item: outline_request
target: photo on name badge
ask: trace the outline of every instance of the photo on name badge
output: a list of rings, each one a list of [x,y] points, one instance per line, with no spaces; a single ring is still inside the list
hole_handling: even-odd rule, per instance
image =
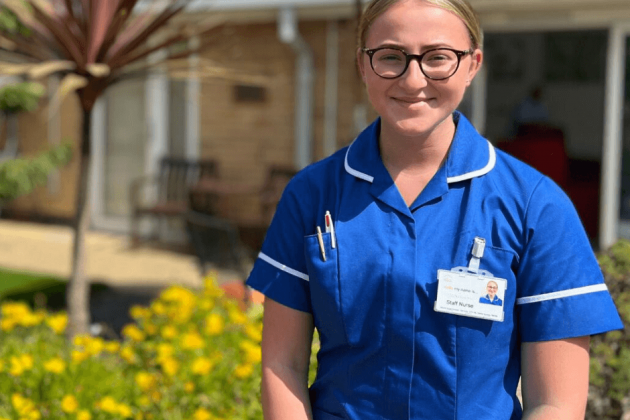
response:
[[[485,286],[482,291],[479,298],[479,303],[484,304],[496,306],[503,306],[503,302],[504,288],[501,282],[491,279],[485,282]]]

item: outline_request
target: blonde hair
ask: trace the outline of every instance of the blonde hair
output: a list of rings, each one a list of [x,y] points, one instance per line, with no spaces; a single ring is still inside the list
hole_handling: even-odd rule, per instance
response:
[[[483,34],[477,14],[467,0],[420,0],[453,13],[459,17],[465,24],[468,30],[472,44],[473,49],[482,49],[483,45]],[[402,0],[372,0],[365,9],[360,18],[357,36],[358,48],[364,48],[368,32],[371,26],[376,19],[393,5]]]

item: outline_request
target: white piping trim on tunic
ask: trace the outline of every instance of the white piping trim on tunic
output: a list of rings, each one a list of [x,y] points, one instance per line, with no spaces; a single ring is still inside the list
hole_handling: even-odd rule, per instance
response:
[[[290,268],[274,260],[265,254],[260,252],[258,256],[259,258],[277,268],[287,273],[297,277],[306,281],[309,281],[309,276],[296,270]]]
[[[538,295],[527,297],[518,298],[515,303],[518,305],[527,304],[532,303],[563,298],[566,297],[579,295],[591,293],[608,290],[606,284],[599,284],[595,285],[588,286],[561,291]]]
[[[348,148],[346,153],[344,165],[345,168],[348,173],[358,178],[362,179],[371,183],[373,183],[374,177],[358,171],[353,169],[349,166],[348,160],[348,156],[351,148],[354,142],[348,147]]]
[[[447,178],[447,183],[451,183],[458,182],[476,177],[483,175],[487,173],[493,169],[496,163],[496,153],[494,148],[492,144],[488,140],[489,152],[489,159],[487,164],[484,168],[466,173],[462,175]]]

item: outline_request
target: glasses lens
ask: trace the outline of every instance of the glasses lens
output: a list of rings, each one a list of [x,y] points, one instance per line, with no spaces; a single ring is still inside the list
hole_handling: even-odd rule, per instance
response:
[[[452,51],[443,49],[438,49],[429,52],[424,56],[421,63],[423,71],[427,77],[434,79],[444,79],[453,75],[457,69],[459,62],[457,54]]]
[[[403,52],[393,49],[384,48],[377,51],[373,54],[371,62],[374,72],[378,75],[385,78],[392,78],[400,76],[404,72],[406,63],[406,58]]]

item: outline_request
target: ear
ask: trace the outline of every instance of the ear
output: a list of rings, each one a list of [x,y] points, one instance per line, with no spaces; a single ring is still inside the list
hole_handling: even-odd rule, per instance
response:
[[[366,73],[364,57],[365,55],[361,49],[357,47],[356,55],[356,59],[358,68],[361,75],[362,80],[365,85],[366,82]]]
[[[468,72],[467,82],[466,86],[470,86],[475,76],[480,69],[482,65],[483,61],[483,53],[480,49],[476,49],[471,55],[472,60]]]

